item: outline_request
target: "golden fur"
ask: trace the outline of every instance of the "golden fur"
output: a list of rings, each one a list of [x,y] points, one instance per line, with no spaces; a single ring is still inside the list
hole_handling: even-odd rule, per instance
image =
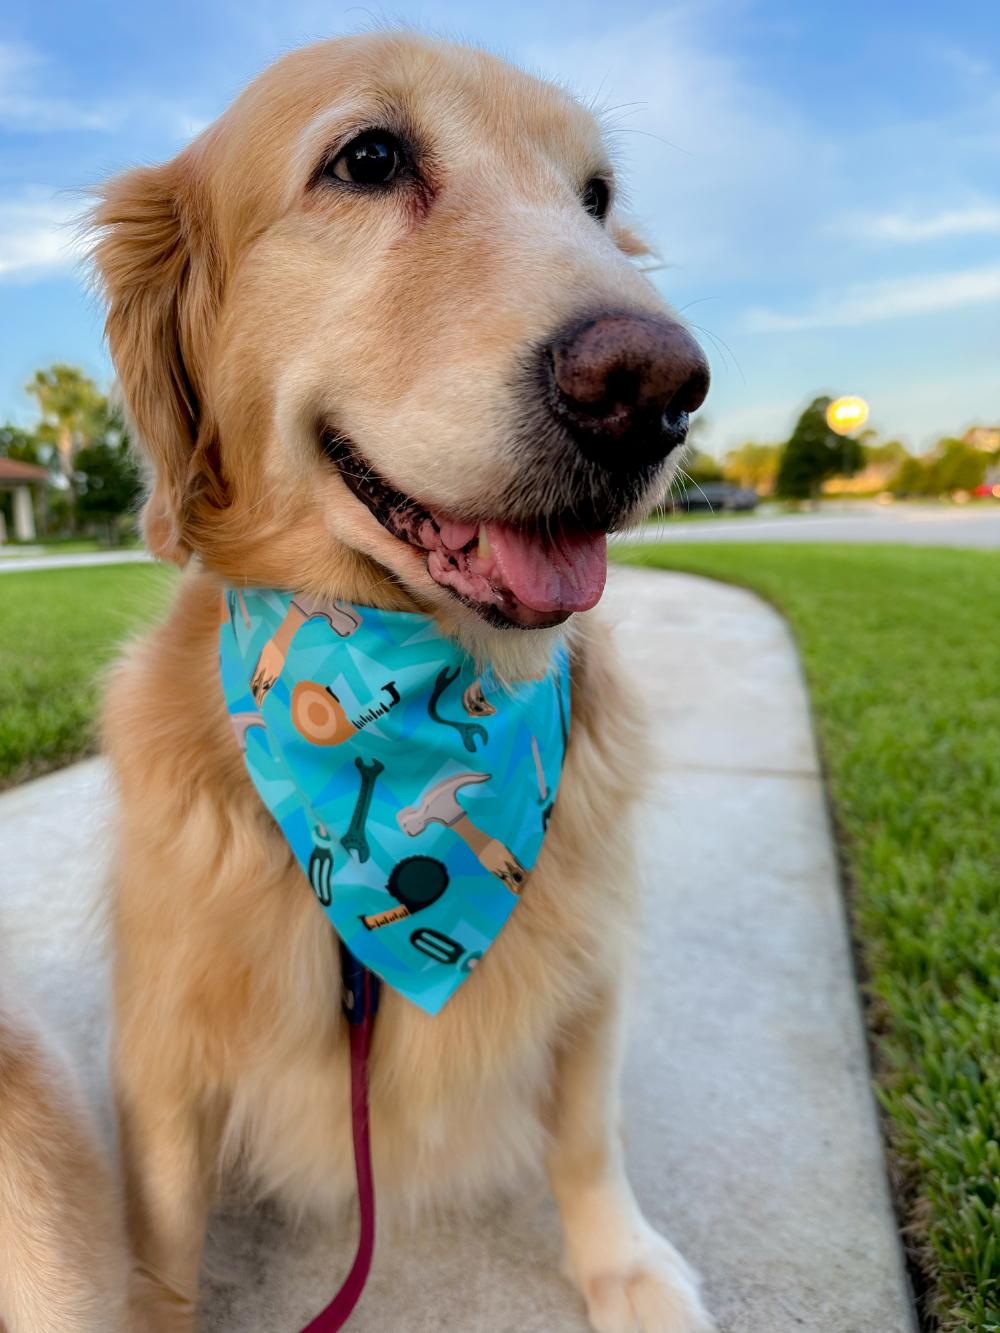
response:
[[[229,725],[217,676],[218,588],[227,581],[276,586],[390,608],[424,608],[479,658],[513,679],[537,673],[561,630],[493,630],[429,579],[419,554],[380,528],[318,451],[317,426],[331,414],[377,468],[452,512],[475,512],[519,480],[509,427],[518,410],[509,384],[520,350],[584,310],[606,307],[662,312],[661,300],[625,256],[641,246],[616,220],[604,231],[579,206],[579,182],[605,166],[608,154],[593,118],[563,93],[480,53],[399,33],[321,43],[278,61],[175,161],[111,181],[97,211],[96,261],[109,305],[108,335],[129,410],[152,466],[146,537],[161,557],[191,562],[168,620],[127,656],[108,691],[104,733],[121,796],[120,863],[113,899],[115,1061],[132,1241],[156,1330],[191,1330],[206,1213],[220,1168],[230,1162],[297,1208],[340,1204],[353,1193],[347,1070],[334,934],[249,780]],[[690,1271],[644,1221],[624,1177],[617,1128],[620,986],[634,893],[628,815],[643,762],[635,706],[600,620],[592,613],[572,623],[573,726],[559,802],[523,899],[484,962],[436,1018],[387,992],[376,1027],[371,1065],[372,1133],[380,1204],[450,1204],[501,1187],[545,1160],[565,1224],[568,1266],[601,1333],[689,1333],[709,1327]],[[434,145],[434,201],[379,202],[308,188],[326,146],[381,118],[389,106]]]
[[[131,1320],[128,1309],[129,1268],[122,1206],[113,1177],[101,1154],[94,1125],[66,1064],[36,1022],[9,1002],[0,1005],[0,1333],[128,1333],[143,1326]]]

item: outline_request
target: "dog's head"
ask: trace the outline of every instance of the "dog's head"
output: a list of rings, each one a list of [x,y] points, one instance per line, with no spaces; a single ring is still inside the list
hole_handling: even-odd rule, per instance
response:
[[[147,539],[157,554],[182,561],[192,552],[226,578],[425,607],[476,650],[514,639],[513,628],[549,628],[596,603],[604,586],[606,531],[633,520],[662,494],[691,413],[705,397],[709,377],[703,353],[630,260],[640,245],[616,217],[617,183],[595,118],[562,92],[481,53],[402,34],[380,34],[333,41],[295,52],[260,76],[219,120],[171,163],[128,173],[107,185],[95,214],[97,267],[109,305],[108,337],[129,410],[155,477],[145,516]]]

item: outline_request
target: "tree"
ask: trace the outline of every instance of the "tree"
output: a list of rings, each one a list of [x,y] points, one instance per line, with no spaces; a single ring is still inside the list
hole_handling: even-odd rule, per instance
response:
[[[930,476],[933,494],[951,493],[955,491],[973,491],[984,481],[990,457],[981,450],[970,446],[960,439],[946,438],[939,441],[935,451],[935,457],[930,467]]]
[[[113,436],[80,449],[75,456],[76,478],[78,487],[77,510],[81,518],[103,522],[106,526],[109,545],[113,546],[118,544],[120,517],[134,510],[142,490],[142,478],[122,430],[116,440]]]
[[[832,400],[828,397],[818,397],[803,411],[782,453],[775,485],[776,495],[792,499],[816,498],[824,479],[836,475],[853,475],[863,463],[861,447],[855,438],[838,436],[826,423],[826,410]]]
[[[723,473],[717,460],[711,455],[696,450],[687,455],[682,465],[681,480],[692,487],[723,481]]]
[[[755,490],[760,494],[769,494],[774,488],[782,449],[781,445],[749,441],[727,453],[723,461],[723,474],[726,480],[742,487]]]
[[[945,437],[940,441],[930,453],[922,458],[906,457],[892,480],[891,487],[896,494],[934,496],[960,491],[973,491],[985,480],[991,456],[959,439]]]
[[[26,388],[39,404],[42,419],[35,433],[39,442],[53,446],[63,475],[72,493],[76,496],[75,457],[78,451],[102,436],[107,427],[110,415],[106,397],[95,383],[78,368],[57,362],[47,369],[38,371]]]
[[[921,460],[912,456],[908,456],[902,462],[890,483],[890,488],[895,495],[921,495],[927,493],[928,470]]]
[[[40,444],[35,434],[8,422],[0,426],[0,456],[23,462],[39,465],[44,465]]]
[[[884,468],[902,465],[910,455],[905,446],[899,440],[877,441],[874,431],[864,431],[859,437],[865,466]]]

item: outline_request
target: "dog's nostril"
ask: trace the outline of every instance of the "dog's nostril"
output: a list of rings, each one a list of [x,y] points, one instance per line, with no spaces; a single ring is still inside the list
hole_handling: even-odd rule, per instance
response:
[[[694,370],[688,379],[668,404],[670,413],[690,413],[699,409],[707,396],[710,380],[707,366],[701,365]]]
[[[708,391],[709,373],[705,356],[697,342],[681,325],[664,317],[610,312],[586,320],[559,334],[546,351],[551,382],[550,405],[587,456],[620,468],[663,457],[682,440],[686,414],[700,407]]]
[[[620,367],[612,371],[608,377],[606,385],[605,400],[611,409],[633,405],[639,401],[641,392],[641,378],[639,372],[632,368]]]

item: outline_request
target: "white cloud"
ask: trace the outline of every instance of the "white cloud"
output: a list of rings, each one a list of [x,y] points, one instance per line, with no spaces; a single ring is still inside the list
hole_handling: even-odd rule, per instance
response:
[[[0,281],[16,277],[31,278],[55,271],[72,268],[82,256],[82,244],[73,226],[81,210],[80,201],[62,197],[50,189],[34,186],[26,188],[17,198],[0,200]]]
[[[547,74],[571,72],[574,86],[626,104],[619,120],[628,163],[625,173],[638,213],[667,262],[675,267],[660,280],[665,291],[685,298],[723,295],[734,280],[749,287],[772,273],[786,293],[810,291],[816,272],[872,268],[871,242],[961,242],[965,237],[1000,234],[1000,200],[980,194],[977,184],[999,147],[1000,103],[988,84],[945,98],[923,115],[893,115],[858,127],[810,112],[808,103],[791,97],[780,79],[763,79],[754,60],[719,36],[747,17],[739,0],[682,0],[595,35],[572,36],[557,46],[524,48],[518,53]],[[830,218],[840,200],[863,201],[857,214]],[[965,70],[961,90],[972,81]]]
[[[929,214],[888,213],[872,217],[855,219],[848,224],[848,230],[864,238],[888,241],[915,242],[975,235],[1000,234],[1000,203],[948,210]]]
[[[955,75],[964,83],[971,81],[978,84],[990,84],[995,87],[995,72],[990,61],[982,56],[954,43],[935,44],[934,54],[941,64]]]
[[[211,124],[211,120],[205,117],[194,115],[181,109],[173,112],[173,116],[178,134],[185,140],[193,139]]]
[[[973,269],[854,283],[838,291],[832,291],[820,296],[810,309],[795,314],[761,308],[748,311],[744,326],[749,332],[782,333],[813,329],[858,326],[908,316],[922,315],[1000,300],[1000,264]]]
[[[657,9],[637,22],[617,24],[595,35],[572,36],[555,47],[529,46],[518,53],[531,66],[563,83],[569,70],[573,89],[608,107],[606,122],[624,161],[624,178],[637,215],[667,262],[681,272],[667,273],[662,283],[667,291],[696,275],[703,295],[714,295],[728,278],[753,275],[777,236],[789,239],[781,248],[786,259],[826,206],[813,193],[801,190],[805,172],[830,177],[837,171],[834,150],[775,89],[758,82],[744,63],[724,50],[716,37],[732,15],[734,0],[702,0],[698,5],[682,4]]]
[[[121,121],[122,113],[109,105],[84,106],[49,91],[58,80],[46,69],[44,60],[30,48],[20,44],[0,43],[0,126],[9,130],[46,133],[57,131],[107,130]],[[38,91],[44,81],[47,91]]]
[[[123,97],[87,104],[57,95],[59,75],[39,53],[26,45],[0,42],[0,129],[19,133],[44,134],[72,132],[111,132],[120,129],[138,114],[145,123],[158,122],[179,145],[202,131],[210,121],[169,98]]]

